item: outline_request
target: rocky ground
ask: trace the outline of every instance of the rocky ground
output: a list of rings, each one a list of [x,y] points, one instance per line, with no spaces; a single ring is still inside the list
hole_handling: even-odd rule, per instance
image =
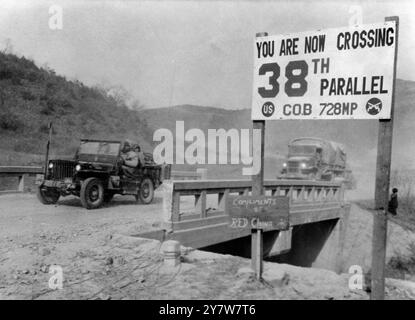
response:
[[[350,276],[347,272],[348,266],[356,264],[362,266],[364,273],[368,272],[370,266],[371,228],[371,214],[355,205],[352,206],[346,243],[345,272],[342,276],[326,270],[301,268],[282,264],[265,263],[264,281],[257,281],[249,270],[250,260],[228,255],[221,255],[183,248],[181,266],[169,269],[163,264],[162,243],[128,236],[158,226],[161,218],[162,197],[159,193],[153,204],[146,206],[135,204],[133,198],[116,197],[114,202],[99,210],[87,211],[80,206],[79,200],[74,198],[62,200],[55,206],[43,206],[30,194],[0,196],[0,299],[240,299],[368,299],[368,293],[363,290],[350,290],[348,285]],[[411,255],[409,248],[415,241],[414,233],[390,222],[388,242],[388,259],[397,255]],[[387,299],[415,299],[415,282],[389,279],[387,283]],[[62,289],[51,290],[60,282],[52,283],[61,270],[63,276]],[[407,280],[413,280],[409,274]]]

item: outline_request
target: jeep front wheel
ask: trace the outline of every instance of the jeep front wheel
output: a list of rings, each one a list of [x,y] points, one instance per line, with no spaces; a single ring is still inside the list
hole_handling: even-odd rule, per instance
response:
[[[146,178],[141,182],[139,191],[138,192],[138,197],[143,204],[148,204],[152,202],[154,195],[154,185],[151,179],[150,178]]]
[[[96,178],[89,178],[82,182],[81,188],[80,195],[81,202],[84,208],[89,209],[94,209],[99,208],[102,204],[104,200],[104,190],[102,182]]]
[[[59,192],[55,190],[50,188],[46,188],[38,187],[37,190],[37,197],[42,204],[47,205],[54,204],[58,201],[60,196]]]

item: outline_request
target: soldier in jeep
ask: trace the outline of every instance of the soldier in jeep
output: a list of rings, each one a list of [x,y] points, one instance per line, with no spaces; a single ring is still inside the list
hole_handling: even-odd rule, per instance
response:
[[[137,175],[137,169],[144,166],[145,162],[144,155],[141,151],[141,147],[137,144],[133,144],[129,141],[125,141],[121,154],[123,161],[122,169],[127,177]]]
[[[134,144],[132,148],[135,153],[136,151],[136,153],[138,157],[138,167],[141,167],[145,165],[145,158],[144,154],[141,150],[140,146],[138,144]]]

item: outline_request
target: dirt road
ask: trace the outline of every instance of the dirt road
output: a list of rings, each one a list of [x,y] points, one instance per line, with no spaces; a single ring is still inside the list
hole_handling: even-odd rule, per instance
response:
[[[173,274],[163,272],[159,243],[132,239],[120,235],[132,235],[158,226],[161,220],[162,198],[159,192],[153,204],[145,206],[136,204],[133,198],[116,196],[112,203],[102,209],[88,211],[82,208],[77,198],[62,199],[56,206],[43,206],[30,194],[0,195],[0,299],[54,299],[58,298],[75,299],[152,299],[204,298],[301,299],[315,298],[330,299],[367,299],[367,294],[363,292],[349,292],[347,285],[347,275],[338,276],[325,270],[313,270],[287,266],[283,267],[290,276],[290,286],[282,290],[270,288],[267,284],[255,283],[251,278],[238,275],[238,268],[249,266],[249,260],[236,257],[206,254],[199,259],[192,258]],[[345,265],[360,264],[366,272],[370,262],[371,214],[353,204],[350,218],[346,246],[346,258]],[[401,254],[410,254],[406,247],[415,242],[415,235],[391,224],[388,245],[388,257],[393,256],[399,249]],[[50,266],[58,266],[62,268],[64,279],[64,290],[53,290],[49,289]],[[410,294],[392,289],[389,298],[412,298]],[[267,263],[270,269],[275,268],[276,264]],[[211,280],[221,278],[220,282]]]
[[[66,198],[59,201],[57,205],[45,206],[39,203],[34,194],[12,194],[0,196],[0,296],[4,297],[4,291],[6,288],[6,297],[11,291],[15,297],[30,298],[32,294],[31,284],[43,273],[49,271],[44,267],[52,264],[63,265],[72,259],[77,259],[78,255],[83,256],[84,252],[102,244],[101,240],[105,242],[113,233],[134,234],[158,226],[161,216],[160,210],[162,199],[158,194],[151,205],[137,205],[133,197],[114,197],[114,201],[101,209],[88,211],[83,208],[78,198]],[[24,286],[29,286],[30,290],[24,290]],[[88,268],[86,263],[84,274]],[[8,283],[12,285],[4,285]]]
[[[0,233],[3,237],[8,235],[19,236],[32,235],[46,233],[58,233],[62,235],[81,234],[85,234],[102,230],[103,231],[125,233],[138,231],[160,220],[161,216],[160,210],[162,199],[158,194],[151,205],[137,205],[133,197],[125,196],[115,196],[113,202],[98,210],[86,210],[82,207],[78,198],[72,197],[65,198],[59,201],[57,205],[46,206],[41,204],[33,194],[9,194],[0,197]]]

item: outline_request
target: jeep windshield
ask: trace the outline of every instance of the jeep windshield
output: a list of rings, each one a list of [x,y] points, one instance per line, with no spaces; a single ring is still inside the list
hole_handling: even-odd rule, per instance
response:
[[[120,143],[108,142],[99,142],[85,141],[81,141],[80,147],[78,153],[79,154],[85,154],[104,155],[117,156],[119,152],[120,147]]]
[[[119,154],[120,150],[121,142],[98,141],[94,141],[82,140],[77,153],[77,157],[78,161],[95,162],[114,162],[117,158]]]

